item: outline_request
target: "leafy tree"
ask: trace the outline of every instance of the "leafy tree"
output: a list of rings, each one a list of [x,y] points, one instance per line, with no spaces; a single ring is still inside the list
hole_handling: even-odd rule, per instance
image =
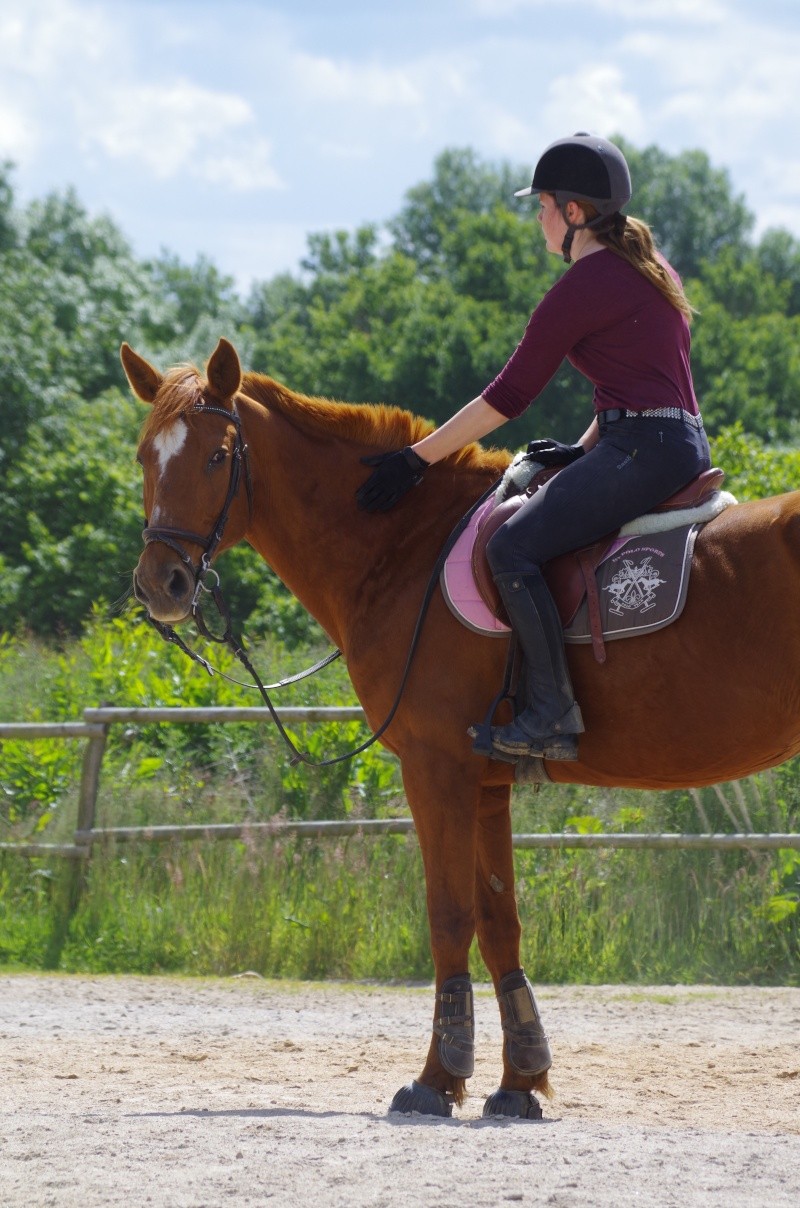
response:
[[[778,282],[785,283],[788,287],[788,296],[786,302],[786,312],[791,315],[800,314],[800,243],[788,232],[782,229],[772,228],[764,233],[755,251],[756,259],[760,268]]]
[[[400,211],[384,232],[374,226],[311,235],[297,274],[285,273],[254,286],[243,303],[231,280],[202,255],[190,266],[168,252],[141,263],[110,218],[89,216],[71,190],[16,209],[9,164],[0,165],[0,481],[6,499],[0,549],[0,600],[4,625],[23,623],[45,633],[77,630],[96,594],[112,600],[125,590],[140,548],[140,481],[130,460],[141,411],[129,399],[118,359],[119,341],[127,338],[159,365],[204,360],[221,333],[236,342],[245,365],[272,374],[297,390],[357,401],[397,403],[440,423],[487,385],[512,353],[533,308],[565,267],[545,250],[530,202],[512,198],[531,170],[482,162],[472,150],[455,148],[437,157],[431,179],[410,189]],[[693,366],[701,405],[711,434],[742,423],[742,439],[790,440],[797,431],[800,373],[800,244],[785,231],[768,231],[756,245],[749,240],[753,220],[723,172],[698,150],[672,157],[654,146],[639,150],[620,141],[631,163],[635,191],[631,211],[647,220],[685,280],[698,313],[693,334]],[[307,637],[301,614],[278,582],[247,550],[236,550],[222,562],[235,613],[259,633],[266,626],[293,642]],[[499,440],[518,447],[535,434],[575,439],[589,422],[591,387],[565,363],[523,418],[503,430]],[[729,441],[721,456],[733,456],[740,445]]]
[[[723,305],[698,286],[694,293],[694,300],[701,310],[696,322],[692,361],[696,388],[702,411],[711,432],[741,420],[748,432],[775,440],[790,438],[797,428],[800,388],[800,317],[771,313],[743,318],[732,316]]]
[[[713,464],[724,467],[726,474],[725,488],[733,493],[740,502],[773,496],[798,489],[800,482],[800,449],[770,449],[762,440],[746,433],[741,422],[737,421],[729,427],[724,428],[710,441]]]
[[[3,558],[15,571],[14,578],[0,587],[6,617],[16,617],[36,632],[77,633],[95,601],[115,602],[127,594],[131,572],[141,551],[141,491],[139,473],[133,459],[135,435],[141,420],[141,408],[115,390],[95,402],[73,401],[67,409],[52,413],[29,433],[25,460],[12,468],[8,475]],[[129,449],[129,457],[120,457],[120,450]]]
[[[136,261],[126,240],[108,218],[90,218],[71,190],[62,196],[54,193],[5,219],[0,218],[0,461],[0,481],[22,454],[30,427],[48,415],[124,382],[117,351],[122,337],[140,329],[159,306],[143,266]],[[16,238],[3,240],[3,229],[13,229]]]
[[[155,310],[142,319],[140,325],[144,347],[155,352],[167,353],[174,347],[180,349],[179,357],[190,355],[189,348],[197,343],[198,328],[205,329],[210,321],[216,324],[220,334],[225,333],[233,338],[243,319],[243,306],[236,293],[234,277],[222,274],[206,256],[199,256],[193,266],[183,264],[175,254],[164,251],[159,257],[144,266],[148,277],[148,292],[158,301]],[[203,355],[208,355],[208,349],[203,349]]]
[[[17,239],[17,233],[14,218],[14,195],[11,180],[11,173],[14,165],[9,161],[0,161],[0,256],[16,245]]]
[[[764,268],[758,248],[724,248],[715,259],[703,263],[699,280],[689,283],[690,295],[699,312],[695,322],[692,361],[696,390],[706,422],[712,431],[740,420],[748,431],[774,440],[790,438],[797,426],[800,391],[800,352],[798,348],[800,316],[788,313],[792,284],[789,278],[778,279]]]
[[[63,195],[52,193],[40,202],[34,202],[25,213],[23,250],[46,279],[57,328],[63,333],[65,348],[63,368],[74,375],[83,397],[92,397],[113,386],[125,385],[117,352],[122,338],[151,327],[165,310],[165,300],[149,279],[145,266],[136,261],[127,240],[108,217],[90,218],[71,189]]]
[[[653,145],[639,151],[623,138],[617,136],[614,141],[621,147],[629,163],[633,185],[633,196],[627,211],[652,225],[660,247],[678,272],[685,278],[698,275],[703,261],[714,259],[725,247],[741,247],[746,243],[754,222],[742,196],[733,196],[728,171],[713,168],[706,153],[700,150],[688,150],[674,157]]]
[[[59,328],[51,294],[51,281],[31,259],[13,248],[0,257],[0,488],[10,465],[23,455],[27,433],[32,424],[57,406],[60,398],[78,398],[79,384],[70,370],[68,345],[64,332]]]
[[[461,213],[484,214],[500,206],[508,206],[513,199],[513,194],[530,170],[513,168],[507,164],[495,166],[481,162],[475,152],[468,148],[452,148],[444,151],[435,159],[433,179],[413,187],[406,193],[406,201],[398,216],[388,225],[395,247],[413,259],[421,268],[436,274],[441,246],[456,217]]]

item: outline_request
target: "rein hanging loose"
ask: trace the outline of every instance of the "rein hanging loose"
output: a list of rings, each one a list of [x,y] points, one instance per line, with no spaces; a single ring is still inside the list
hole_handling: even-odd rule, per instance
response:
[[[264,684],[246,652],[243,641],[234,635],[230,612],[221,590],[219,576],[210,563],[222,539],[230,511],[237,496],[244,469],[249,513],[252,517],[252,484],[247,445],[243,437],[241,420],[234,403],[232,410],[200,402],[192,406],[191,412],[219,415],[234,424],[236,433],[232,450],[231,471],[226,497],[219,515],[208,537],[188,531],[146,524],[143,533],[144,543],[161,542],[176,552],[195,580],[190,612],[199,632],[209,641],[227,646],[251,676],[284,742],[292,753],[291,765],[301,763],[317,768],[332,766],[353,758],[366,750],[381,738],[393,720],[402,698],[427,612],[447,557],[475,510],[497,489],[498,483],[494,482],[459,521],[448,538],[434,565],[422,600],[397,694],[387,717],[371,737],[349,752],[323,760],[313,760],[296,746],[283,724],[269,696],[268,692],[297,682],[318,672],[341,656],[341,650],[337,649],[306,670],[269,685]],[[175,645],[213,676],[215,669],[209,662],[189,647],[171,625],[156,620],[146,610],[146,619],[163,639]],[[203,593],[210,595],[224,624],[223,634],[215,634],[206,624],[201,605]],[[181,539],[200,546],[203,552],[198,566],[180,543]],[[213,587],[206,586],[207,575],[214,575]]]

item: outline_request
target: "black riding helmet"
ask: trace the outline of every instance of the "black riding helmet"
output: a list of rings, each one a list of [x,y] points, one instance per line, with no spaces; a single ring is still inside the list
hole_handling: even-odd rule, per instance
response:
[[[579,132],[571,137],[558,140],[547,147],[536,165],[531,186],[516,192],[514,196],[525,196],[543,192],[553,194],[568,226],[561,253],[567,262],[571,261],[570,248],[576,230],[602,226],[631,199],[631,180],[628,165],[620,149],[606,139],[583,132]],[[566,219],[565,206],[571,200],[589,202],[598,210],[598,217],[586,223],[572,224]]]

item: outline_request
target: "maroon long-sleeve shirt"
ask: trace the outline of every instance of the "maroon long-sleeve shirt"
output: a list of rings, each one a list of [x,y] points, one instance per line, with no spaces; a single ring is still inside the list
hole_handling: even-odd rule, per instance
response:
[[[547,384],[565,358],[593,383],[595,412],[613,408],[642,409],[668,406],[680,407],[695,415],[698,411],[690,369],[690,334],[687,320],[642,274],[613,252],[605,249],[579,259],[550,289],[533,312],[520,343],[501,372],[482,393],[487,403],[511,419],[521,414]],[[664,261],[672,276],[679,282],[678,274]]]

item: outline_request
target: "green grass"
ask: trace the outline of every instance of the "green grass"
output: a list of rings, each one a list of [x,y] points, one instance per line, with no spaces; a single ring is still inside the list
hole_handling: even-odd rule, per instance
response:
[[[0,964],[7,968],[223,975],[251,970],[270,977],[423,980],[432,978],[421,861],[414,836],[312,840],[259,835],[246,841],[119,844],[95,848],[82,886],[68,862],[0,854]],[[541,982],[741,983],[800,984],[800,853],[524,850],[516,852],[516,887],[523,928],[523,962],[532,979]],[[99,825],[261,821],[271,818],[385,817],[407,813],[395,762],[378,748],[324,773],[292,768],[269,728],[245,725],[112,727],[104,764],[98,813]],[[20,641],[0,643],[0,715],[10,720],[77,719],[87,704],[252,704],[241,690],[203,673],[138,625],[102,621],[82,641],[60,651]],[[695,793],[638,793],[551,786],[538,794],[522,790],[514,800],[514,830],[733,830],[798,831],[800,768],[794,763],[746,782]],[[3,840],[35,837],[51,842],[69,840],[74,829],[81,744],[3,742],[0,754],[0,824]],[[354,703],[343,668],[336,667],[281,697],[284,704]],[[309,726],[300,740],[317,755],[344,749],[364,735],[361,726]],[[259,665],[291,672],[319,653],[266,643],[255,652]],[[471,968],[478,980],[488,977],[475,950]]]
[[[69,869],[6,854],[0,860],[0,962],[10,968],[48,968],[88,972],[174,972],[225,975],[251,970],[269,977],[422,980],[432,977],[421,861],[413,836],[323,841],[274,839],[249,842],[142,844],[97,849],[74,915],[69,919]],[[743,870],[734,853],[709,863],[699,853],[521,852],[517,860],[517,887],[523,928],[523,964],[536,982],[746,983],[799,984],[797,926],[769,922],[762,903],[770,887],[760,869]],[[484,981],[488,976],[475,950],[471,964],[474,977]],[[681,890],[688,882],[695,886],[691,896]]]

